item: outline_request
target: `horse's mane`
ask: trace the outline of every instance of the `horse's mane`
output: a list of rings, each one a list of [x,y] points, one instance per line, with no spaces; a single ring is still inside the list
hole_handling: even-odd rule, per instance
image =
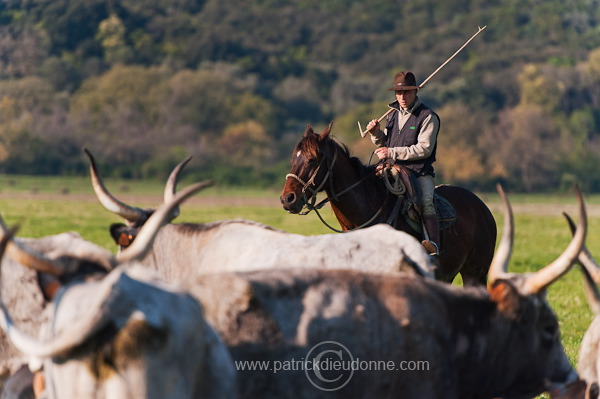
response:
[[[329,135],[327,139],[327,143],[332,149],[332,155],[336,150],[341,152],[349,161],[354,169],[360,176],[364,176],[369,171],[370,167],[364,165],[360,159],[352,155],[347,145],[340,142],[334,135]],[[319,136],[315,134],[304,137],[299,143],[295,151],[299,151],[310,154],[314,157],[317,157],[319,147],[318,138]]]
[[[365,165],[358,157],[352,155],[347,145],[342,143],[334,136],[330,136],[328,142],[332,143],[332,145],[338,149],[345,157],[347,157],[353,168],[355,170],[361,175],[359,176],[364,176],[370,169],[370,167]]]

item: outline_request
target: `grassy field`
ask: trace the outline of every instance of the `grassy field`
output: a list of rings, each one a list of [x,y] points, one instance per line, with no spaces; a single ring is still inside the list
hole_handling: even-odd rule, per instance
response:
[[[18,235],[36,237],[73,230],[78,232],[85,238],[111,250],[115,249],[108,233],[108,225],[122,220],[105,210],[96,200],[87,178],[45,178],[21,176],[0,176],[0,212],[9,224],[19,223],[22,227]],[[535,271],[554,260],[570,241],[570,233],[561,212],[566,211],[576,218],[576,200],[572,193],[558,195],[510,196],[515,210],[515,245],[510,271],[519,272]],[[257,221],[291,232],[306,235],[331,233],[312,213],[305,216],[289,215],[278,205],[278,191],[232,190],[213,187],[201,193],[184,204],[178,222],[207,222],[224,219],[243,218]],[[592,314],[585,300],[580,272],[576,267],[548,289],[548,298],[560,321],[563,341],[569,358],[576,365],[580,342],[592,318]],[[119,180],[107,180],[107,185],[114,194],[127,203],[142,207],[153,207],[161,203],[163,183]],[[600,257],[600,196],[587,196],[590,227],[587,243],[591,251]],[[501,230],[502,226],[501,209],[497,194],[480,194],[481,198],[490,206]],[[329,208],[324,207],[322,214],[331,225],[338,227]],[[188,184],[184,180],[179,187]]]

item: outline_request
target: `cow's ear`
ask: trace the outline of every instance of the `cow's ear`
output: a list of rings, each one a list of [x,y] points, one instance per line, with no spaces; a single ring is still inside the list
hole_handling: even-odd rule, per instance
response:
[[[489,292],[491,300],[496,303],[497,309],[510,319],[515,319],[519,318],[522,308],[523,297],[519,294],[518,290],[510,281],[504,280],[497,280],[489,288]]]
[[[118,246],[125,248],[131,245],[137,234],[137,231],[121,223],[115,223],[110,226],[110,233],[113,239]]]

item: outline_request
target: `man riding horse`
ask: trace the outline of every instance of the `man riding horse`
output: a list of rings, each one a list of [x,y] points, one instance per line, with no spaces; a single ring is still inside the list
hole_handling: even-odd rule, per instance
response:
[[[416,176],[421,195],[421,212],[428,239],[423,240],[422,244],[431,255],[438,257],[440,240],[439,222],[434,203],[434,171],[433,164],[436,159],[437,137],[440,126],[440,120],[437,114],[423,103],[416,94],[419,89],[414,73],[407,71],[402,71],[395,74],[393,87],[387,90],[395,92],[396,100],[388,105],[394,110],[387,115],[385,128],[382,132],[378,119],[373,119],[367,126],[367,131],[370,135],[372,142],[379,147],[375,152],[376,156],[382,161],[390,160],[394,163],[402,165],[412,171]]]

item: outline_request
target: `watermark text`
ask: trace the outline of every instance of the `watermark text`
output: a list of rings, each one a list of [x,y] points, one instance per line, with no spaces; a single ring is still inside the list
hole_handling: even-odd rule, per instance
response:
[[[355,358],[345,345],[335,341],[324,341],[312,347],[304,357],[297,359],[293,358],[288,360],[267,360],[263,361],[255,360],[235,361],[236,371],[256,371],[269,372],[273,374],[296,371],[303,371],[308,379],[316,388],[326,391],[334,391],[342,388],[350,381],[356,372],[427,372],[431,368],[428,360],[378,360]]]

